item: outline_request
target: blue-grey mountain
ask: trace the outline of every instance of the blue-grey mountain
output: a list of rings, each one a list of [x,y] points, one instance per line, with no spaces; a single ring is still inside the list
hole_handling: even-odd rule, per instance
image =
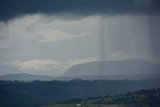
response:
[[[67,72],[62,75],[65,76],[99,76],[116,75],[126,75],[145,74],[158,74],[160,70],[160,65],[158,64],[152,63],[148,61],[141,59],[128,59],[130,60],[113,61],[100,61],[87,63],[76,65],[70,68]]]

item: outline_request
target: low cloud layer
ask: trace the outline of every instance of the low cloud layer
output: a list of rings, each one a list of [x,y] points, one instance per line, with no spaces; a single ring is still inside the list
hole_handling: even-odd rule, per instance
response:
[[[17,71],[22,71],[28,73],[36,74],[47,75],[45,74],[50,75],[58,76],[60,75],[67,71],[71,66],[79,64],[84,63],[95,61],[97,61],[96,57],[91,57],[87,58],[79,59],[79,58],[66,61],[62,61],[47,59],[34,59],[22,61],[21,60],[13,61],[6,63],[1,64],[4,66],[8,66],[11,69],[17,69]]]
[[[49,19],[49,20],[42,15],[28,15],[12,20],[11,20],[6,23],[0,23],[0,25],[2,28],[0,32],[0,36],[1,40],[5,39],[5,37],[17,38],[18,39],[23,37],[24,39],[26,36],[26,40],[29,37],[35,37],[39,38],[39,42],[44,43],[51,42],[55,42],[66,39],[78,38],[82,38],[86,36],[89,36],[89,33],[85,32],[83,32],[75,34],[68,32],[56,27],[54,20]]]

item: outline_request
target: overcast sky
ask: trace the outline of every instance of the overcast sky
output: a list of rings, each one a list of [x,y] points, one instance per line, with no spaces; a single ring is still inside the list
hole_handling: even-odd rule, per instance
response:
[[[62,74],[69,68],[74,65],[88,62],[104,60],[121,60],[135,58],[141,58],[158,63],[160,62],[160,0],[31,0],[33,1],[25,0],[1,0],[0,7],[0,75],[12,73],[27,73],[43,75],[52,75],[57,76]]]

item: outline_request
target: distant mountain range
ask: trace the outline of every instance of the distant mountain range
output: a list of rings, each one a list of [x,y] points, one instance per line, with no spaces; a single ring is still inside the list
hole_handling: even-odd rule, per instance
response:
[[[129,59],[131,60],[115,61],[101,61],[86,63],[80,64],[73,66],[66,72],[62,75],[58,77],[50,76],[38,75],[26,74],[28,73],[9,74],[0,76],[0,80],[10,80],[29,81],[33,81],[38,80],[42,81],[61,80],[65,80],[65,81],[74,79],[93,80],[97,80],[101,79],[108,80],[121,80],[128,79],[132,80],[143,79],[156,78],[160,78],[160,65],[154,64],[144,60],[140,59]]]
[[[33,81],[37,80],[46,81],[53,80],[56,78],[52,76],[45,76],[39,75],[35,75],[24,73],[18,73],[16,74],[8,74],[0,76],[0,80],[13,80],[26,81]]]
[[[62,102],[71,99],[76,98],[85,99],[89,97],[93,97],[109,95],[117,95],[138,90],[145,89],[151,89],[160,87],[160,76],[157,72],[160,70],[158,65],[150,63],[146,61],[138,60],[126,60],[124,61],[103,61],[93,62],[76,65],[72,67],[64,74],[58,77],[50,76],[35,75],[23,73],[15,74],[9,74],[0,76],[0,90],[0,105],[4,107],[39,107],[42,105],[49,104],[57,102]],[[7,80],[13,80],[11,81],[5,81]],[[20,80],[18,81],[12,81],[14,80]],[[57,81],[51,81],[55,79]]]
[[[139,74],[156,74],[160,73],[160,65],[151,63],[142,59],[129,59],[131,60],[114,61],[100,61],[87,63],[76,65],[70,68],[67,72],[62,75],[66,77],[79,76],[100,76],[117,75],[124,75]]]
[[[160,74],[117,74],[102,76],[75,76],[61,77],[63,76],[59,77],[49,76],[35,75],[24,73],[19,73],[15,74],[9,74],[0,76],[0,80],[4,80],[6,81],[10,80],[12,81],[16,80],[21,81],[27,81],[25,82],[32,81],[45,81],[60,80],[64,81],[75,80],[81,80],[79,79],[84,80],[124,80],[129,79],[127,80],[132,80],[147,79],[160,78]]]

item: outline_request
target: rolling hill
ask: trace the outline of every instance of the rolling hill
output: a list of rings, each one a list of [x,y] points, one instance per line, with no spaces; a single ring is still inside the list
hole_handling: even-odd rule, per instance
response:
[[[44,81],[55,80],[56,78],[57,77],[50,76],[38,75],[34,75],[26,73],[19,73],[15,74],[8,74],[0,76],[0,80],[10,80],[14,81],[12,80],[26,81],[33,81],[37,80]]]
[[[128,59],[130,60],[113,61],[101,61],[86,63],[81,64],[77,65],[76,65],[72,67],[65,73],[61,76],[67,77],[80,76],[78,77],[85,76],[101,76],[116,75],[125,75],[146,74],[144,75],[151,74],[155,74],[159,73],[160,69],[160,65],[151,63],[142,59]]]

